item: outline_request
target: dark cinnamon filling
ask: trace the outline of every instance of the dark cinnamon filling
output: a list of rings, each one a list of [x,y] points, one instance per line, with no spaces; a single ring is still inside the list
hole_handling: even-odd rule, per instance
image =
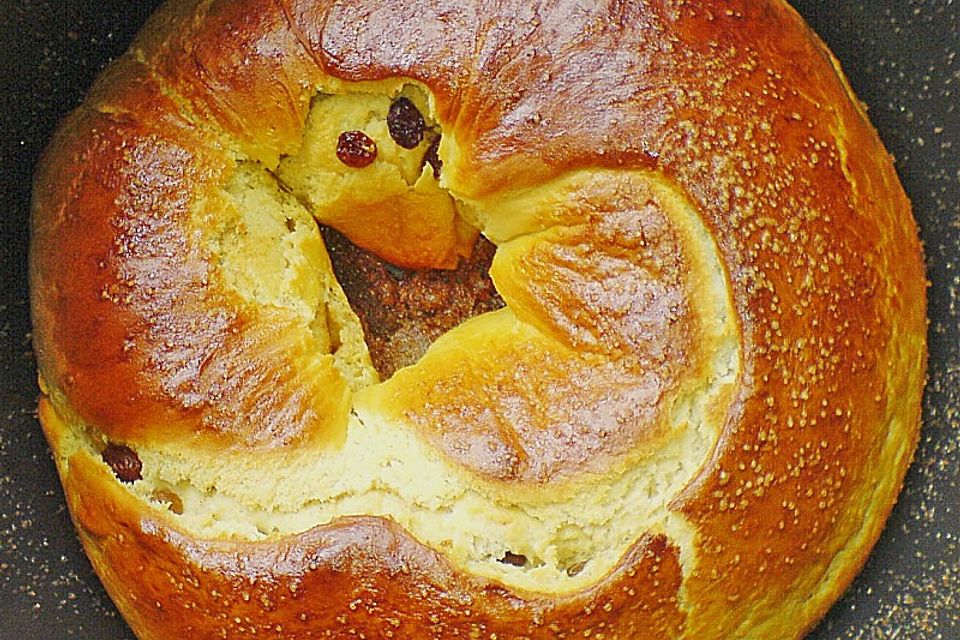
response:
[[[372,361],[382,379],[386,379],[398,369],[416,362],[434,340],[471,317],[504,307],[504,303],[495,289],[488,273],[496,246],[480,236],[469,258],[461,261],[456,270],[405,270],[394,266],[352,243],[336,230],[321,226],[336,276],[362,325]]]

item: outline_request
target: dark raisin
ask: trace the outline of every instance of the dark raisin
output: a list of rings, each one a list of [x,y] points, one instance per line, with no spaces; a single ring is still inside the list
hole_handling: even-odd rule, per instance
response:
[[[355,131],[342,132],[338,139],[336,154],[342,163],[353,168],[362,168],[371,164],[377,158],[377,147],[375,141],[361,131]]]
[[[424,164],[430,164],[433,170],[434,179],[439,179],[443,162],[439,158],[438,153],[438,149],[440,141],[439,135],[430,145],[427,150],[424,157]]]
[[[399,146],[408,149],[412,149],[419,145],[424,135],[425,123],[422,115],[409,99],[401,97],[391,103],[387,118],[387,122],[390,135]]]
[[[130,483],[141,479],[142,464],[140,459],[132,449],[124,445],[111,444],[106,446],[102,453],[102,458],[106,464],[110,466],[119,480],[123,482]]]
[[[526,556],[507,551],[499,561],[504,564],[519,567],[525,566],[527,562]]]

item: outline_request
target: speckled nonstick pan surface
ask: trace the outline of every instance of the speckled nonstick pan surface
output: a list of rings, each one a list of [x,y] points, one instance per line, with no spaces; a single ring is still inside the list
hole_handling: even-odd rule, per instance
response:
[[[896,156],[901,179],[912,200],[926,246],[930,291],[930,378],[926,395],[922,441],[903,493],[884,534],[861,575],[810,637],[820,640],[850,638],[921,640],[960,640],[960,356],[960,4],[954,0],[795,0],[794,4],[837,54],[889,150]],[[73,533],[53,464],[35,418],[36,370],[31,350],[26,267],[30,181],[38,155],[59,119],[79,102],[98,70],[124,49],[157,2],[121,0],[0,0],[0,261],[4,281],[0,294],[0,639],[88,638],[114,640],[133,638],[99,584]]]

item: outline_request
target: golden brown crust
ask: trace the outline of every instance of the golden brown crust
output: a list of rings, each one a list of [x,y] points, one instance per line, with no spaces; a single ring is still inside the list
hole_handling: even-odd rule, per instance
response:
[[[445,164],[444,184],[477,201],[584,170],[644,171],[659,175],[691,201],[716,244],[737,322],[741,363],[737,389],[712,456],[672,506],[695,530],[696,567],[683,576],[677,547],[660,533],[644,532],[614,572],[586,591],[551,597],[520,593],[461,573],[394,525],[374,518],[337,522],[292,537],[255,544],[196,540],[137,500],[81,453],[59,463],[71,509],[94,565],[136,632],[143,638],[265,633],[294,638],[365,634],[431,638],[481,632],[488,637],[561,637],[603,630],[607,637],[796,637],[816,621],[861,567],[896,497],[917,438],[925,360],[925,278],[916,230],[892,164],[826,49],[784,2],[576,2],[560,7],[518,3],[249,1],[171,2],[97,85],[86,105],[69,117],[45,156],[35,187],[31,267],[36,344],[43,378],[67,411],[114,440],[198,439],[236,448],[292,445],[339,429],[349,401],[341,378],[303,374],[313,338],[281,314],[250,306],[211,283],[210,261],[196,229],[213,215],[236,152],[270,166],[297,146],[310,99],[324,74],[350,82],[404,76],[429,88],[457,161]],[[562,245],[539,245],[513,281],[515,304],[553,337],[543,348],[515,343],[509,359],[537,375],[532,391],[488,359],[469,380],[420,371],[400,413],[464,466],[501,480],[544,480],[602,466],[629,446],[659,438],[658,398],[686,371],[703,369],[694,345],[700,330],[680,261],[648,281],[657,301],[677,300],[647,323],[604,326],[624,291],[601,290],[571,324],[566,316],[585,298],[587,267],[606,273],[602,257],[574,254],[585,266],[565,281],[543,278],[538,261],[563,262]],[[575,422],[607,430],[604,420],[625,414],[630,437],[601,438],[558,430]],[[41,417],[55,451],[66,427],[44,401]],[[590,395],[606,409],[604,389],[621,409],[583,421]],[[545,397],[558,414],[539,425]],[[630,287],[646,281],[631,270]]]
[[[425,357],[421,367],[402,371],[385,385],[387,413],[393,421],[411,423],[460,465],[499,480],[540,482],[592,472],[605,473],[628,453],[651,449],[670,430],[669,415],[683,378],[692,377],[717,345],[708,342],[688,301],[696,293],[690,282],[688,253],[695,248],[683,245],[662,204],[648,190],[621,179],[601,176],[568,193],[563,207],[550,211],[571,224],[501,244],[490,272],[512,315],[490,318],[482,340],[471,340],[471,353],[455,359],[436,349]],[[522,331],[525,322],[541,331]]]
[[[342,421],[345,386],[335,378],[305,379],[299,360],[310,351],[310,337],[297,330],[281,312],[250,308],[213,284],[211,262],[196,232],[197,217],[216,215],[218,204],[213,186],[222,182],[230,169],[228,159],[215,143],[184,121],[141,64],[127,58],[115,65],[95,96],[105,102],[75,112],[47,150],[35,187],[32,250],[33,304],[38,359],[49,384],[70,396],[72,409],[83,419],[117,440],[164,438],[216,439],[223,445],[273,446],[302,440],[304,434],[337,430],[329,424]],[[302,390],[287,396],[267,396],[256,389],[285,379]],[[111,100],[121,83],[132,88]],[[150,433],[150,425],[163,425],[162,433]]]

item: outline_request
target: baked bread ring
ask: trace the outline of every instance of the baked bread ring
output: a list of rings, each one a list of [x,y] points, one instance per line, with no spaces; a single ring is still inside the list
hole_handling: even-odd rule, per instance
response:
[[[40,414],[84,548],[112,598],[139,638],[338,637],[397,638],[794,638],[820,619],[862,565],[894,502],[917,440],[925,365],[925,278],[916,227],[892,163],[830,53],[784,2],[527,2],[172,0],[154,16],[127,53],[111,65],[52,140],[36,176],[31,261],[33,317],[42,391]]]

